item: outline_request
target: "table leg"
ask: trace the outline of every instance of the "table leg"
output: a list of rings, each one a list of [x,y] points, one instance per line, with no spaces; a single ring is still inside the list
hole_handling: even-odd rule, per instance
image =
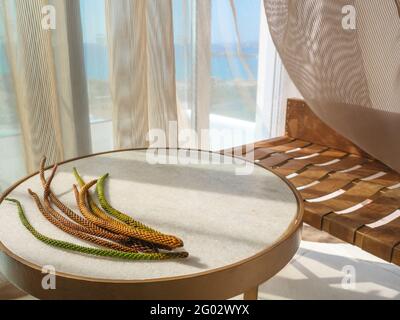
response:
[[[258,286],[257,286],[250,289],[244,293],[243,298],[245,300],[257,300],[258,298]]]

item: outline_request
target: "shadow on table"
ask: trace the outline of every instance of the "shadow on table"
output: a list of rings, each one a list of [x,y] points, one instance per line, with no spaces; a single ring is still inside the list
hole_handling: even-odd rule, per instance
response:
[[[222,165],[221,170],[210,170],[201,165],[181,166],[170,164],[163,164],[151,165],[144,161],[140,161],[132,159],[111,158],[106,156],[97,156],[93,166],[84,165],[80,172],[83,176],[99,177],[108,172],[111,179],[132,180],[143,183],[210,192],[263,199],[271,199],[284,202],[293,201],[293,197],[288,196],[288,192],[282,193],[282,183],[276,184],[280,180],[274,174],[235,175],[234,172],[224,170],[224,165]],[[70,166],[60,166],[58,171],[70,172]],[[77,166],[79,171],[79,162],[74,162]]]

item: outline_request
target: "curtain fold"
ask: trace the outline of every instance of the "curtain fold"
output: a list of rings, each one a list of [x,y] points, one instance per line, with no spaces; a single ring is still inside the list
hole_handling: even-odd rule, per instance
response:
[[[42,156],[46,155],[50,162],[54,163],[67,158],[90,153],[91,149],[87,93],[83,60],[83,51],[80,26],[79,0],[56,0],[52,1],[38,0],[17,0],[13,1],[5,0],[1,12],[5,21],[6,43],[7,54],[10,65],[24,145],[25,159],[28,171],[32,172],[36,170]],[[56,8],[56,30],[46,30],[42,28],[42,8],[50,4]]]
[[[399,0],[372,0],[368,1],[358,0],[264,0],[266,13],[272,37],[289,74],[299,90],[312,109],[322,120],[376,158],[390,166],[400,172],[400,146],[398,139],[400,124],[400,18],[398,10]],[[346,17],[355,20],[354,28],[344,28],[342,22]],[[350,5],[355,9],[354,14],[342,8]]]
[[[106,21],[109,50],[111,91],[113,102],[113,120],[115,147],[119,148],[148,146],[147,134],[150,129],[161,129],[168,133],[169,121],[177,121],[177,110],[175,76],[175,65],[172,16],[172,0],[106,0]],[[176,138],[176,132],[170,133]],[[169,142],[176,144],[176,140]]]
[[[54,58],[57,89],[60,114],[63,143],[64,159],[68,159],[73,157],[90,154],[92,149],[90,126],[87,78],[85,70],[83,38],[82,31],[80,9],[80,0],[51,0],[55,7],[57,14],[57,28],[53,31],[52,40]]]

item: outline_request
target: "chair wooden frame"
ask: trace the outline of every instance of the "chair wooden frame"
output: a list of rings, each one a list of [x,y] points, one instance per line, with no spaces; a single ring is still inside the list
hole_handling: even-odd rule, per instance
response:
[[[314,227],[323,230],[340,239],[357,246],[387,261],[400,265],[400,216],[397,210],[400,209],[400,175],[372,157],[321,121],[311,110],[303,100],[289,99],[287,104],[286,131],[285,136],[274,139],[256,142],[253,147],[245,146],[234,148],[228,152],[249,156],[253,156],[257,163],[287,177],[290,182],[298,189],[303,199],[305,208],[304,221]]]

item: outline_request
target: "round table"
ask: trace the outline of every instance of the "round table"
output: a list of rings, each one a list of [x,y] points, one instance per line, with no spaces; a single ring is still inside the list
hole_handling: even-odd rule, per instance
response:
[[[42,196],[42,187],[37,173],[23,179],[6,191],[0,199],[0,270],[9,281],[24,291],[38,298],[48,299],[225,299],[244,293],[246,299],[257,299],[258,285],[272,277],[289,262],[297,250],[300,243],[303,207],[297,191],[282,177],[253,163],[215,153],[193,150],[138,149],[108,152],[62,162],[52,183],[52,190],[61,200],[78,213],[72,190],[75,181],[71,168],[76,167],[87,182],[109,172],[105,190],[113,206],[132,215],[140,221],[163,232],[181,237],[190,256],[186,259],[163,261],[128,261],[90,256],[48,246],[32,236],[19,221],[16,205],[3,200],[6,196],[20,200],[30,223],[40,232],[50,237],[87,246],[92,246],[60,230],[47,221],[38,210],[27,191],[28,187]],[[56,274],[56,290],[44,289],[41,282],[47,274],[42,272],[44,266],[54,267]]]

